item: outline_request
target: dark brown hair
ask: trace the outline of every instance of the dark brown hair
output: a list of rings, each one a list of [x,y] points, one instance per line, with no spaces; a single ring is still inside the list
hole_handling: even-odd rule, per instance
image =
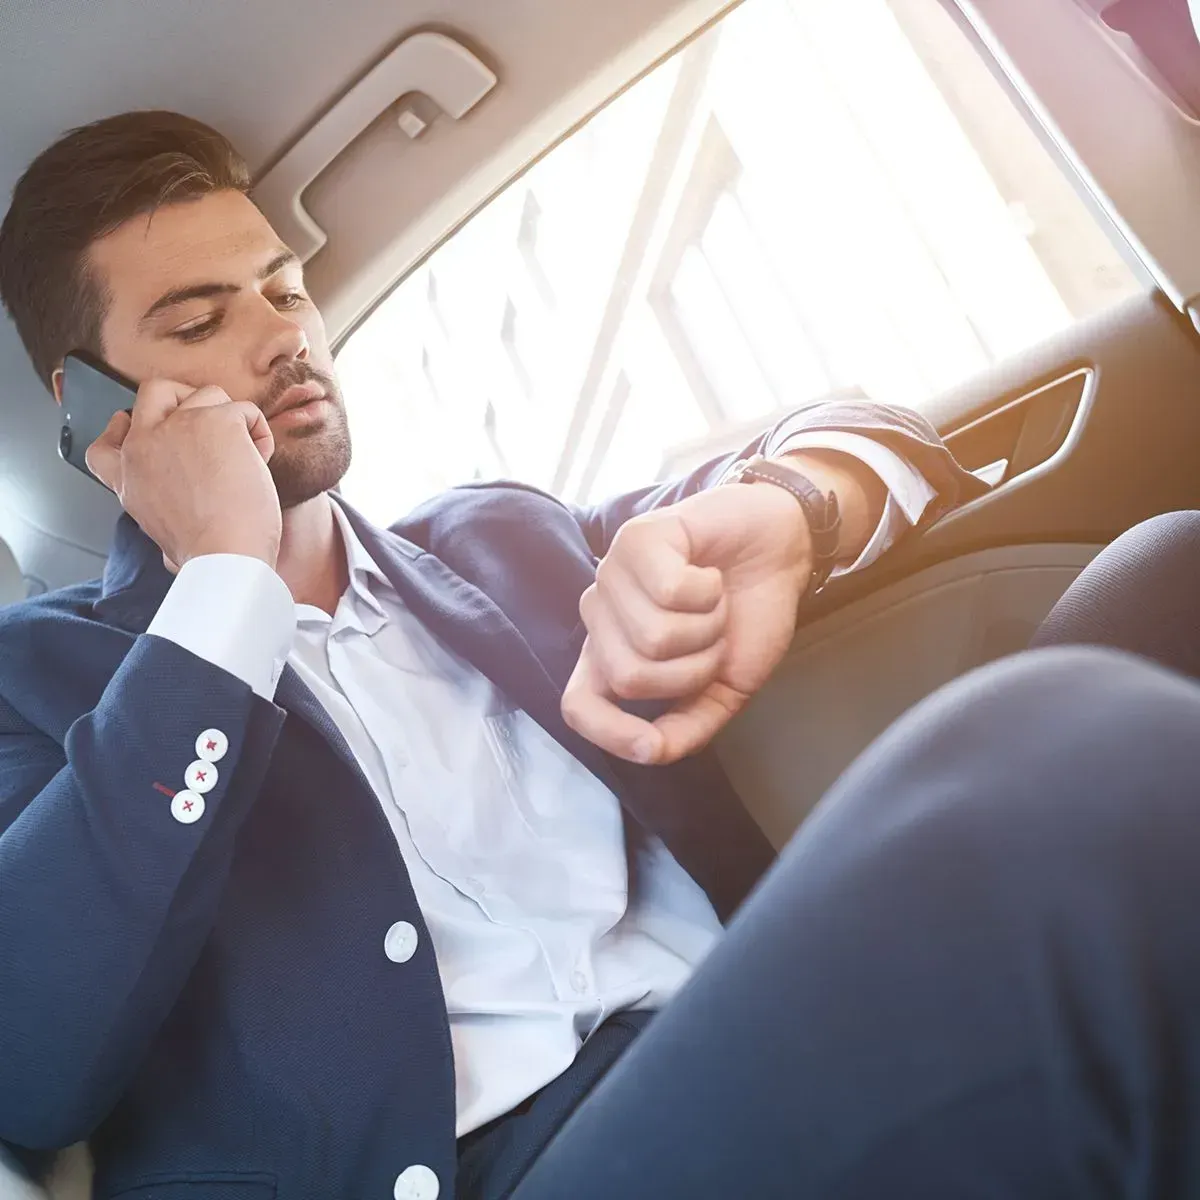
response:
[[[203,123],[176,113],[155,110],[124,113],[72,130],[39,155],[16,183],[10,207],[0,227],[0,300],[11,316],[38,376],[48,387],[66,352],[81,347],[102,356],[101,329],[109,300],[103,281],[88,265],[89,245],[133,217],[153,211],[166,203],[194,199],[226,188],[248,193],[251,178],[245,161],[225,137]]]

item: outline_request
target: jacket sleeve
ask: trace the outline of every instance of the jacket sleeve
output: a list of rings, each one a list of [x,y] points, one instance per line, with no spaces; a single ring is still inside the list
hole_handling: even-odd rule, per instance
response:
[[[711,460],[684,477],[624,494],[592,507],[577,506],[572,509],[595,555],[604,557],[621,525],[635,516],[679,502],[689,496],[717,485],[735,463],[747,457],[771,452],[789,436],[803,432],[836,431],[851,432],[874,439],[901,456],[926,478],[936,493],[918,527],[925,528],[958,505],[987,492],[987,486],[958,463],[927,419],[909,410],[862,400],[846,400],[820,404],[792,413],[737,452]]]
[[[264,778],[285,714],[253,693],[247,684],[165,639],[143,634],[123,661],[94,709],[73,722],[62,745],[21,714],[11,680],[0,681],[0,1138],[30,1149],[60,1148],[89,1136],[123,1094],[195,965],[212,927],[233,856],[236,834]],[[168,792],[184,790],[184,772],[197,757],[197,737],[214,728],[229,740],[201,818],[187,825],[173,818]]]

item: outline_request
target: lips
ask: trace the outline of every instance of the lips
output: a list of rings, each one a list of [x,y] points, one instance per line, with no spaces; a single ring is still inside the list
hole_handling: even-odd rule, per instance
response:
[[[294,385],[286,390],[271,407],[267,413],[267,419],[270,420],[288,411],[301,407],[317,400],[324,399],[327,394],[324,388],[314,380],[303,384]]]

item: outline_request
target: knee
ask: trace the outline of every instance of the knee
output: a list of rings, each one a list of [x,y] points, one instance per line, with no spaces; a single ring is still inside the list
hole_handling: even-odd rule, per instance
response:
[[[909,1067],[924,1071],[971,1061],[980,1075],[1006,1076],[1036,1051],[1034,1032],[1057,1028],[1046,1015],[1067,979],[1076,998],[1107,991],[1101,984],[1140,986],[1134,964],[1148,928],[1179,936],[1194,925],[1187,903],[1200,836],[1200,687],[1137,659],[1107,650],[1062,648],[1021,655],[976,672],[935,694],[899,722],[852,767],[804,826],[746,913],[746,926],[764,929],[762,959],[789,980],[789,997],[804,994],[801,1020],[860,1056],[858,1061],[895,1062],[896,1029],[921,1030],[922,1042]]]
[[[1128,530],[1105,548],[1093,563],[1115,574],[1119,571],[1136,573],[1118,576],[1131,582],[1166,583],[1180,583],[1185,575],[1190,580],[1200,579],[1200,511],[1185,510],[1158,515]]]
[[[1200,674],[1200,637],[1195,636],[1196,595],[1200,595],[1200,511],[1183,511],[1160,515],[1129,530],[1099,554],[1071,586],[1047,618],[1034,641],[1035,646],[1082,643],[1108,645],[1147,657],[1189,674]]]
[[[1200,687],[1139,659],[1101,649],[1059,648],[1027,653],[980,670],[935,694],[893,727],[844,777],[814,817],[833,824],[870,855],[901,862],[909,872],[945,868],[947,861],[973,862],[1021,886],[1087,858],[1093,865],[1141,855],[1151,862],[1166,842],[1200,844]]]

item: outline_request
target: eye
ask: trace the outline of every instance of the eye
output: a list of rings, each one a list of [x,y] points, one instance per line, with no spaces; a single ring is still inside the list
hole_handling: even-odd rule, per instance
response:
[[[277,307],[286,310],[293,309],[299,306],[305,299],[303,293],[293,291],[283,294],[277,298],[276,303]]]
[[[220,317],[215,315],[197,324],[175,331],[171,336],[177,340],[187,343],[199,341],[213,332],[220,325]]]

